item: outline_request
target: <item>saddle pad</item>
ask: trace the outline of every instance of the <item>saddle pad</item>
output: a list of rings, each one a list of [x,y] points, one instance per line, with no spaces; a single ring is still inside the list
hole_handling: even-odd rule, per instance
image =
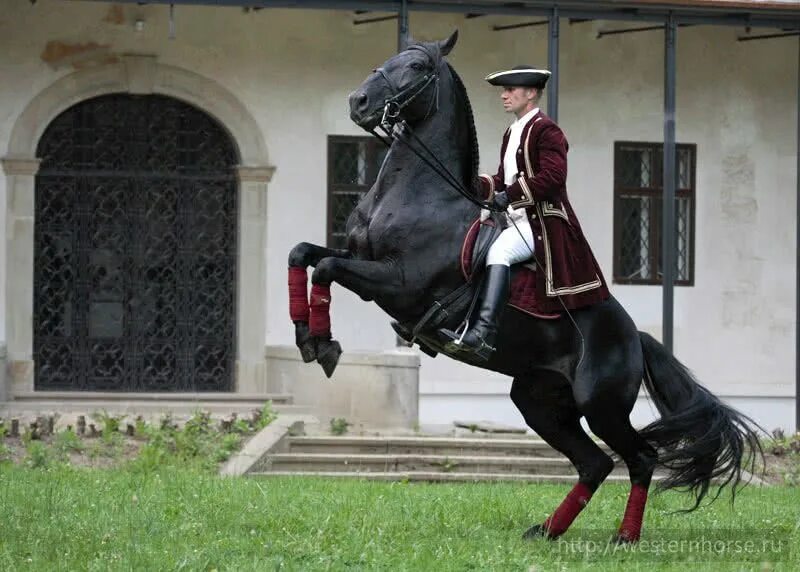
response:
[[[534,263],[521,263],[513,266],[509,299],[508,305],[537,318],[544,319],[557,319],[561,317],[561,313],[551,313],[545,314],[535,311],[536,305],[536,276]],[[479,219],[471,225],[466,234],[461,251],[461,266],[465,281],[471,276],[472,272],[473,251],[482,225]],[[488,226],[491,221],[486,221],[483,225]]]

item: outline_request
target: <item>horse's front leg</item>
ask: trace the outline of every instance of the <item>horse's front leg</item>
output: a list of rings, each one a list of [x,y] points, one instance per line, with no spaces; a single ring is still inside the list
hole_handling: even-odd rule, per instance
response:
[[[295,326],[296,344],[300,351],[303,361],[307,363],[318,359],[318,343],[312,336],[310,330],[310,323],[311,315],[307,287],[307,267],[317,265],[323,258],[349,258],[350,254],[348,250],[338,250],[327,248],[304,242],[297,245],[290,252],[288,262],[289,267],[288,276],[290,316]],[[325,350],[326,362],[330,362],[329,354],[335,353],[335,342],[323,342],[321,350]]]
[[[339,343],[332,339],[329,310],[331,301],[330,284],[336,282],[365,299],[373,299],[380,295],[395,291],[399,288],[400,282],[396,266],[383,262],[356,260],[332,256],[318,261],[312,276],[312,284],[309,308],[309,336],[314,348],[317,361],[321,364],[327,376],[331,376],[338,362],[341,351]]]
[[[400,287],[400,273],[395,265],[385,262],[358,260],[329,257],[319,261],[312,275],[312,285],[310,301],[311,318],[310,323],[310,333],[316,344],[317,352],[317,360],[322,366],[327,376],[330,377],[338,362],[341,351],[339,343],[331,339],[329,310],[331,301],[330,283],[336,282],[366,300],[370,300],[398,291]]]

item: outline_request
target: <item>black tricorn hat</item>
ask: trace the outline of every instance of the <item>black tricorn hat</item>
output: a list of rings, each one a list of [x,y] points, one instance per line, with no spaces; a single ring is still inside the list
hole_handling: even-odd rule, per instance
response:
[[[498,86],[526,87],[543,89],[551,74],[549,70],[538,69],[528,65],[520,65],[508,70],[495,72],[485,77],[486,81],[493,85]]]

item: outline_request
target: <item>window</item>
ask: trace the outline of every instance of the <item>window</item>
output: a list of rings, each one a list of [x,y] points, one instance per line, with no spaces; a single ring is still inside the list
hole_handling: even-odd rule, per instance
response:
[[[663,143],[615,142],[614,195],[614,282],[622,284],[660,284],[662,280],[662,249]],[[677,243],[675,285],[694,285],[694,206],[696,163],[696,144],[677,144],[676,149],[676,194],[675,217]]]
[[[346,249],[346,221],[358,202],[369,190],[375,181],[387,149],[380,141],[373,137],[343,136],[328,136],[328,221],[327,244],[330,248]]]

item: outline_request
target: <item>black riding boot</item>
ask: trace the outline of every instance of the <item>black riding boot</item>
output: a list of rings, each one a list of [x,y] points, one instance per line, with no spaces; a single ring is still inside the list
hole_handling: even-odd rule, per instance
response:
[[[485,361],[488,361],[494,348],[499,320],[509,295],[510,273],[510,267],[503,265],[488,265],[487,274],[478,317],[471,329],[466,333],[460,343],[458,343],[459,335],[449,330],[440,330],[441,334],[450,340],[444,348],[449,351],[457,351],[473,353]]]

